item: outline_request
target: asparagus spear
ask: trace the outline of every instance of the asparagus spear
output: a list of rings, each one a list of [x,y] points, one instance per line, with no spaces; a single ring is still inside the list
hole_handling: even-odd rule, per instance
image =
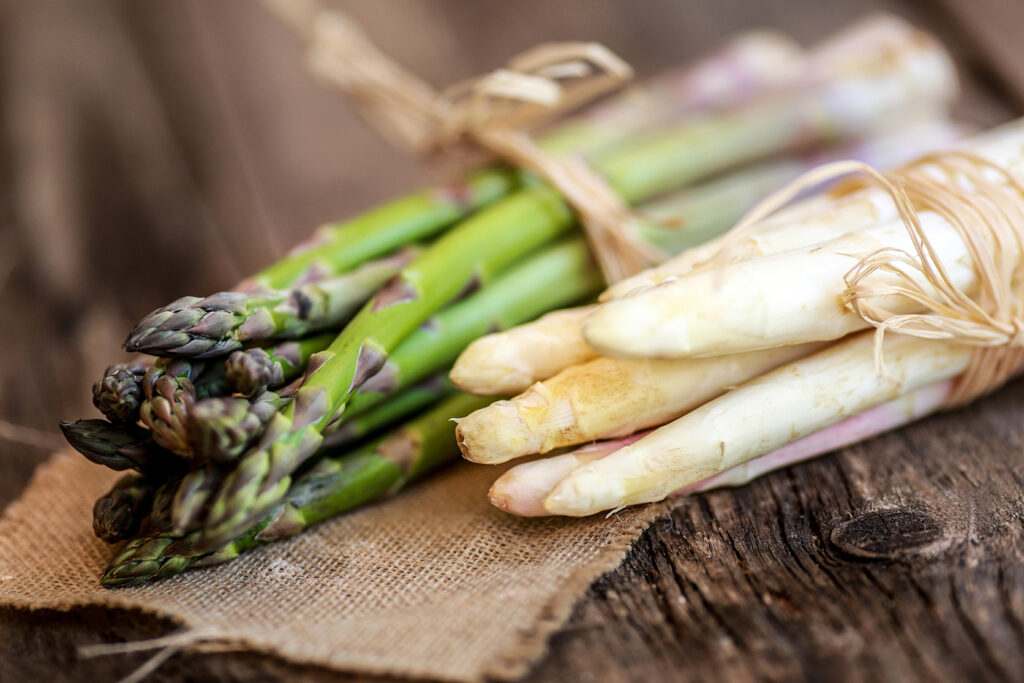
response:
[[[116,423],[133,423],[138,420],[140,406],[143,400],[142,379],[148,367],[146,363],[139,361],[117,364],[108,367],[101,378],[92,386],[93,405],[109,420]]]
[[[148,515],[156,486],[149,480],[137,475],[126,475],[118,480],[110,491],[96,501],[93,510],[93,528],[95,536],[108,543],[114,543],[133,537],[139,530],[144,519]]]
[[[964,370],[971,356],[971,347],[935,340],[924,340],[902,335],[890,335],[885,346],[886,374],[876,372],[873,333],[864,332],[800,361],[779,368],[737,388],[606,457],[578,468],[556,486],[543,505],[550,514],[581,516],[628,505],[659,500],[681,488],[699,482],[798,439],[926,385],[956,377]]]
[[[589,297],[598,291],[601,281],[583,238],[574,238],[555,244],[528,258],[473,295],[446,308],[404,340],[390,356],[381,369],[354,393],[346,409],[346,414],[353,415],[379,404],[396,391],[450,364],[470,342],[491,330],[507,328],[545,312]]]
[[[296,247],[289,255],[243,282],[238,289],[247,292],[263,292],[290,288],[331,275],[346,273],[361,264],[433,235],[482,207],[505,196],[519,186],[519,177],[516,172],[503,169],[490,169],[472,175],[465,182],[427,190],[387,203],[351,220],[328,224],[320,228],[311,239]]]
[[[593,305],[554,311],[535,320],[505,331],[497,332],[478,338],[461,353],[451,370],[451,379],[460,389],[480,395],[513,395],[524,391],[535,382],[553,376],[563,369],[592,359],[597,354],[584,340],[582,334],[583,321],[594,309]]]
[[[142,383],[146,399],[140,407],[140,420],[152,433],[156,443],[173,452],[186,457],[193,456],[188,434],[191,410],[197,399],[223,394],[228,392],[224,363],[207,364],[200,361],[190,361],[186,359],[161,360],[148,369]]]
[[[232,461],[242,454],[263,431],[273,416],[290,400],[272,391],[266,391],[252,400],[236,397],[211,397],[198,402],[192,407],[186,429],[190,449],[197,460],[224,464]]]
[[[134,470],[153,478],[161,478],[181,468],[182,462],[178,456],[161,448],[154,443],[150,433],[133,425],[123,424],[115,425],[102,420],[91,419],[72,422],[61,421],[60,427],[67,441],[72,447],[91,461],[117,471]]]
[[[816,345],[798,345],[757,352],[701,359],[663,360],[633,360],[602,358],[568,368],[554,377],[537,384],[515,398],[496,402],[462,419],[455,431],[463,456],[475,462],[494,463],[596,440],[622,436],[669,421],[723,393],[730,387],[813,352]]]
[[[191,471],[183,477],[171,502],[170,533],[177,535],[181,535],[194,529],[218,483],[222,478],[220,472],[212,466],[205,466]]]
[[[454,389],[447,378],[446,373],[443,372],[389,396],[383,403],[348,417],[341,425],[327,434],[324,444],[325,448],[333,448],[357,442],[435,403],[453,393]]]
[[[190,568],[202,567],[229,561],[252,548],[292,536],[315,524],[370,502],[393,494],[438,467],[455,459],[457,453],[450,421],[484,404],[485,399],[457,393],[425,414],[385,437],[353,452],[335,456],[326,456],[300,477],[290,489],[287,497],[255,524],[235,536],[219,549],[211,552],[202,541],[201,533],[193,532],[181,538],[167,532],[132,540],[111,563],[101,581],[107,587],[131,585],[178,574]]]
[[[234,351],[225,362],[225,370],[227,381],[235,391],[246,396],[256,396],[268,389],[275,389],[283,386],[303,372],[311,356],[329,346],[336,335],[332,333],[326,333],[295,341],[286,341],[269,348],[258,347]]]
[[[303,284],[288,290],[279,290],[255,294],[241,291],[221,292],[206,298],[184,297],[148,315],[131,331],[125,344],[125,349],[173,357],[208,358],[227,354],[245,344],[263,340],[298,338],[316,331],[340,326],[382,285],[413,259],[417,249],[405,248],[387,257],[366,263],[349,273],[332,278]]]

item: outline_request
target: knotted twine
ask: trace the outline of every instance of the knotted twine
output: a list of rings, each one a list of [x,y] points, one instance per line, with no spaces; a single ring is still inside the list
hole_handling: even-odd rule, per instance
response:
[[[344,90],[359,106],[363,117],[389,140],[422,156],[440,153],[449,156],[481,151],[538,175],[553,186],[578,215],[595,258],[606,280],[611,284],[663,260],[666,255],[640,238],[640,221],[607,183],[580,158],[555,157],[542,151],[528,132],[621,86],[632,77],[632,68],[610,50],[596,43],[570,42],[543,44],[514,57],[506,67],[439,92],[385,55],[356,24],[339,12],[320,8],[315,0],[265,0],[268,6],[306,40],[310,70]]]
[[[884,373],[884,337],[890,332],[926,339],[942,340],[975,347],[967,367],[959,376],[945,403],[947,408],[958,407],[998,388],[1024,366],[1024,185],[1011,171],[967,150],[929,153],[897,170],[885,174],[859,161],[843,161],[827,164],[804,174],[754,207],[729,234],[723,250],[751,231],[755,224],[784,208],[807,189],[829,182],[851,179],[858,187],[877,186],[889,195],[913,245],[913,252],[897,248],[882,248],[860,259],[844,276],[846,288],[842,297],[845,305],[875,329],[875,362],[878,373]],[[973,296],[956,287],[920,220],[920,212],[932,212],[953,228],[962,240],[978,279]],[[920,312],[902,313],[892,301],[912,301]],[[875,274],[891,276],[885,280],[871,277]]]

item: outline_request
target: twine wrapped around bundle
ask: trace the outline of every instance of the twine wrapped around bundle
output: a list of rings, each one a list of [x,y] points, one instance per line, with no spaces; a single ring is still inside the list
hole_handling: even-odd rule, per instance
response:
[[[976,154],[963,151],[933,152],[887,175],[862,162],[846,161],[824,165],[802,176],[755,207],[730,233],[730,242],[810,188],[827,182],[850,178],[862,186],[873,185],[885,191],[892,200],[913,244],[913,253],[897,248],[881,249],[859,260],[845,276],[846,290],[842,298],[847,306],[876,330],[876,368],[884,373],[884,336],[890,332],[926,339],[945,340],[977,348],[946,402],[947,407],[957,407],[1000,387],[1024,366],[1024,184],[1008,170]],[[976,293],[970,296],[955,286],[921,222],[919,212],[931,212],[950,225],[962,239],[977,277]],[[902,313],[892,306],[893,297],[914,302],[922,312]],[[874,274],[889,276],[882,282]]]
[[[543,44],[516,56],[506,67],[439,92],[392,61],[350,20],[339,12],[321,9],[314,0],[267,0],[267,5],[306,39],[311,70],[345,90],[360,106],[364,117],[391,141],[421,155],[464,152],[467,145],[528,170],[548,181],[578,214],[600,269],[610,284],[663,260],[664,255],[640,239],[640,222],[604,180],[582,160],[552,156],[542,151],[528,132],[623,85],[633,76],[631,67],[601,44],[575,42]]]

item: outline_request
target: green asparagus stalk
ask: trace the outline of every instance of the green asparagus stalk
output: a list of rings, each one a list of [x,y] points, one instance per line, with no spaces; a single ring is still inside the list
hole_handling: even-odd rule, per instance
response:
[[[97,500],[93,509],[93,529],[96,536],[107,543],[114,543],[128,539],[136,535],[144,519],[148,516],[156,487],[149,479],[136,475],[126,475],[118,480],[109,492]]]
[[[435,404],[456,391],[447,377],[447,370],[442,372],[392,395],[378,405],[348,417],[341,425],[327,434],[324,444],[324,448],[334,448],[358,442],[409,416]]]
[[[260,436],[273,416],[290,400],[272,391],[266,391],[252,400],[236,397],[216,397],[204,399],[193,406],[187,425],[187,435],[192,454],[198,461],[207,461],[223,465],[236,459]]]
[[[273,264],[245,281],[238,287],[239,291],[265,291],[289,288],[322,278],[324,274],[335,275],[345,273],[361,264],[389,253],[399,248],[432,236],[482,207],[503,197],[518,187],[519,173],[505,169],[489,169],[472,175],[465,182],[427,190],[390,202],[347,221],[328,224],[320,228],[310,239],[296,247],[287,257]]]
[[[225,370],[228,382],[235,391],[246,396],[255,396],[269,389],[277,389],[302,374],[312,355],[327,348],[337,335],[333,333],[326,333],[299,340],[283,342],[268,348],[257,347],[235,351],[225,360]]]
[[[222,478],[217,469],[211,466],[206,466],[191,471],[183,477],[171,504],[171,533],[179,536],[193,529],[200,518],[205,506],[209,500],[211,495]]]
[[[230,353],[246,344],[264,340],[298,338],[314,332],[342,325],[371,295],[412,260],[418,250],[408,246],[387,257],[365,263],[353,271],[333,278],[303,284],[292,289],[253,293],[237,291],[221,292],[205,298],[184,297],[148,315],[131,331],[125,344],[125,349],[172,357],[210,358]]]
[[[530,320],[548,311],[575,303],[596,294],[602,283],[600,275],[593,263],[588,247],[582,238],[571,238],[544,250],[505,272],[501,277],[475,294],[444,309],[401,343],[379,371],[354,392],[345,413],[354,416],[377,405],[401,389],[452,363],[467,345],[480,336]]]
[[[133,470],[155,479],[164,478],[167,474],[180,470],[183,466],[182,460],[177,456],[157,446],[148,431],[129,424],[113,424],[103,420],[90,419],[71,422],[61,421],[60,427],[67,441],[72,447],[91,461],[116,471]]]
[[[109,421],[116,423],[135,423],[139,418],[139,410],[143,399],[142,380],[149,365],[140,361],[117,364],[108,367],[101,378],[92,386],[93,404]]]
[[[324,457],[298,479],[288,492],[287,499],[277,504],[271,512],[212,552],[203,544],[201,532],[192,532],[181,538],[172,533],[160,533],[130,541],[103,574],[102,585],[109,587],[131,585],[171,576],[187,570],[227,562],[255,547],[293,536],[315,524],[371,502],[396,493],[407,485],[442,465],[455,460],[458,452],[454,439],[451,421],[485,405],[488,399],[464,394],[455,394],[425,414],[379,440],[348,454]]]

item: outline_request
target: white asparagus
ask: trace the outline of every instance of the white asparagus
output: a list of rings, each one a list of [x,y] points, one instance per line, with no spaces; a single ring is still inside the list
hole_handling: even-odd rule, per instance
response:
[[[451,381],[462,390],[479,395],[513,395],[521,392],[537,381],[553,376],[564,368],[590,360],[598,354],[582,338],[582,321],[594,310],[593,305],[552,312],[532,322],[477,339],[460,355],[450,373]]]
[[[752,226],[747,234],[740,238],[726,234],[682,253],[657,266],[612,285],[599,297],[602,302],[636,294],[700,268],[717,267],[744,260],[824,243],[853,231],[867,228],[897,218],[897,212],[889,196],[880,189],[869,188],[850,193],[827,193],[807,198]],[[961,128],[944,118],[928,118],[916,121],[897,131],[886,132],[854,147],[828,151],[818,159],[817,163],[846,158],[857,159],[881,169],[891,168],[911,160],[926,152],[950,145],[961,136]]]
[[[759,352],[710,358],[661,361],[600,358],[567,369],[510,400],[497,401],[461,419],[456,429],[456,438],[465,458],[475,462],[492,464],[590,441],[627,435],[646,428],[663,424],[716,397],[735,385],[818,350],[819,345],[795,345]]]
[[[967,366],[971,349],[962,345],[890,334],[885,346],[885,374],[875,373],[874,335],[868,331],[753,380],[658,429],[638,441],[606,457],[576,469],[558,485],[544,503],[549,514],[582,516],[635,504],[660,500],[680,489],[713,476],[861,412],[932,383],[954,378]]]
[[[952,381],[947,380],[931,384],[848,418],[718,474],[675,491],[671,496],[682,496],[721,488],[742,486],[775,470],[803,462],[906,425],[940,409],[951,391]],[[575,451],[518,465],[507,471],[492,485],[489,496],[493,505],[509,513],[529,517],[549,515],[542,503],[558,484],[573,471],[590,462],[606,457],[646,435],[642,433],[624,439],[593,443]]]
[[[944,405],[953,385],[953,380],[944,380],[917,389],[896,399],[871,408],[823,429],[789,443],[776,450],[735,466],[723,472],[683,488],[671,495],[684,495],[722,488],[742,486],[770,472],[799,463],[902,427],[937,411]]]
[[[584,335],[588,343],[602,353],[635,358],[689,358],[740,353],[798,343],[835,340],[869,325],[844,303],[845,276],[858,261],[886,247],[913,253],[913,244],[901,221],[896,220],[874,228],[850,233],[825,244],[743,261],[718,268],[700,270],[635,296],[604,303],[584,322]],[[920,216],[933,246],[955,287],[970,294],[977,282],[970,254],[956,229],[936,214],[924,213]],[[915,301],[902,297],[888,297],[880,301],[899,313],[920,310]],[[892,273],[875,272],[866,282],[879,286],[898,282]]]
[[[621,439],[593,443],[571,452],[517,465],[498,478],[491,487],[488,494],[490,502],[496,507],[508,513],[526,517],[544,516],[549,515],[542,505],[545,499],[559,482],[578,467],[608,455],[640,438],[639,434]]]
[[[584,337],[601,353],[638,357],[676,357],[741,352],[778,345],[837,338],[866,326],[842,301],[845,288],[844,275],[863,257],[880,248],[894,248],[914,253],[903,223],[897,219],[875,227],[850,232],[827,243],[711,268],[700,269],[627,298],[606,302],[585,322]],[[952,226],[932,212],[921,212],[920,219],[956,286],[969,294],[976,278],[967,248]],[[1024,118],[963,144],[963,148],[1007,168],[1012,173],[1024,176]],[[920,308],[908,299],[890,300],[884,302],[903,312],[918,312]],[[863,283],[873,285],[893,282],[893,275],[877,272]]]

